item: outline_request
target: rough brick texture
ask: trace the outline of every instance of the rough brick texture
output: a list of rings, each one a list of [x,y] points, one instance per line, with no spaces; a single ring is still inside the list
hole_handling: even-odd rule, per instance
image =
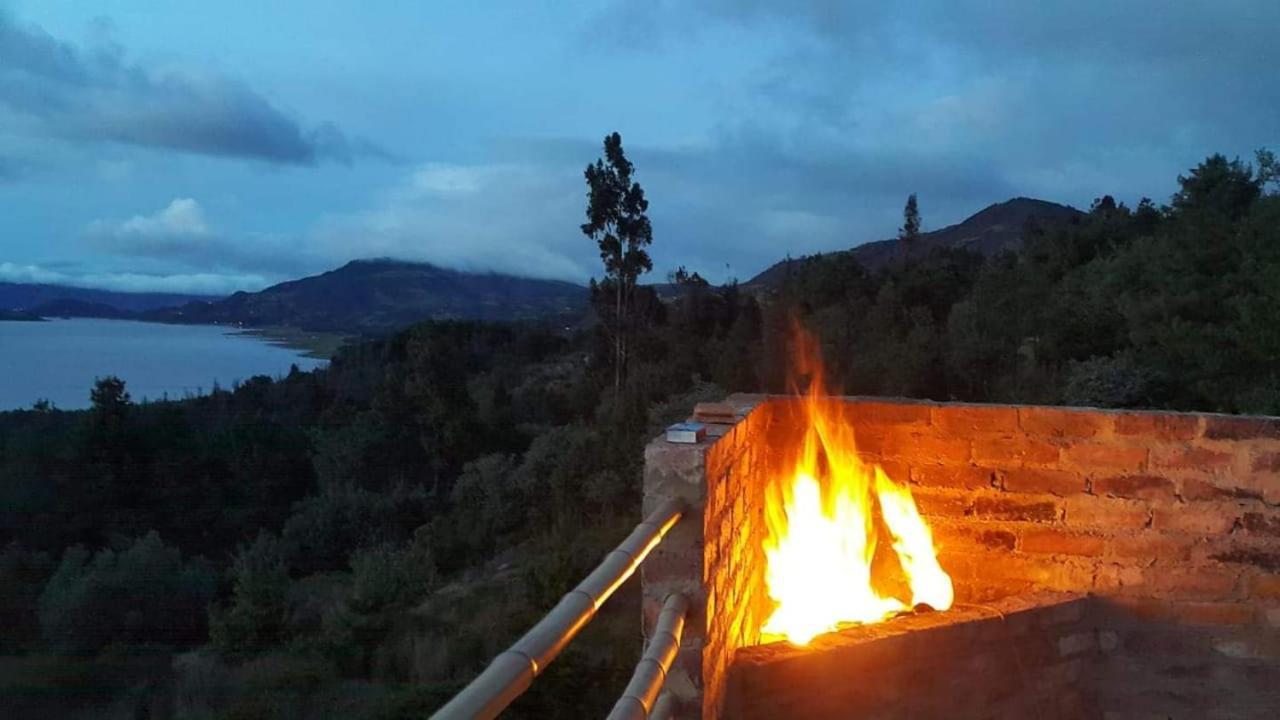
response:
[[[1089,601],[1077,596],[1028,596],[998,601],[985,607],[965,606],[948,612],[904,617],[876,625],[851,628],[816,638],[809,648],[796,648],[783,642],[739,649],[732,671],[725,714],[745,720],[788,718],[1035,718],[1040,720],[1071,719],[1098,715],[1088,677],[1100,660],[1098,631],[1086,611]]]
[[[859,452],[910,488],[934,531],[942,566],[954,577],[960,603],[981,603],[1046,591],[1090,593],[1109,606],[1098,622],[1115,624],[1098,664],[1099,672],[1116,674],[1161,717],[1251,717],[1256,703],[1275,699],[1268,691],[1280,684],[1280,542],[1280,419],[1079,409],[945,404],[848,397],[842,411],[858,438]],[[663,572],[645,570],[645,602],[660,604],[666,592],[678,587],[693,594],[697,619],[686,636],[688,677],[668,681],[688,702],[688,716],[722,717],[728,668],[735,650],[758,643],[758,627],[770,609],[762,584],[762,488],[770,478],[787,476],[777,465],[778,450],[796,439],[803,416],[794,398],[733,396],[743,418],[722,436],[693,447],[653,442],[646,452],[645,500],[647,509],[674,492],[692,500],[698,521],[682,523],[650,562]],[[1120,693],[1098,691],[1095,717],[1131,717],[1139,710]]]

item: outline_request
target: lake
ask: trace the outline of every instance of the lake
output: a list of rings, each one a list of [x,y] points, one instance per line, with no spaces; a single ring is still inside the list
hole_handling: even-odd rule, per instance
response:
[[[113,374],[124,380],[133,400],[181,399],[184,395],[208,393],[216,381],[223,389],[256,375],[280,376],[288,373],[292,364],[309,371],[327,361],[303,356],[303,351],[273,344],[258,336],[216,326],[176,325],[100,319],[62,319],[45,322],[0,322],[0,411],[30,407],[37,399],[46,398],[63,410],[89,407],[89,392],[96,378]]]

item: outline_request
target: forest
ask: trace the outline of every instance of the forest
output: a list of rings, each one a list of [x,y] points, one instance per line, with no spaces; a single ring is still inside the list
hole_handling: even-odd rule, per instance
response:
[[[649,259],[632,254],[651,239],[642,194],[635,198],[620,145],[591,185],[594,197],[621,186],[620,213],[590,213],[582,232],[599,240],[607,276],[590,290],[597,322],[568,330],[539,323],[429,322],[342,348],[327,368],[251,380],[182,401],[134,403],[120,379],[100,378],[85,411],[64,412],[43,403],[0,419],[0,717],[418,718],[439,706],[581,578],[637,522],[643,444],[698,402],[738,391],[786,392],[790,326],[795,318],[819,337],[834,380],[843,392],[982,402],[1012,402],[1280,414],[1280,167],[1266,150],[1252,164],[1214,154],[1182,176],[1168,205],[1143,200],[1132,207],[1103,195],[1075,222],[1027,226],[1021,250],[989,257],[947,248],[870,273],[844,253],[807,258],[767,292],[711,285],[681,267],[671,300],[638,282]],[[508,716],[547,718],[604,715],[625,683],[639,650],[638,593],[632,580]]]

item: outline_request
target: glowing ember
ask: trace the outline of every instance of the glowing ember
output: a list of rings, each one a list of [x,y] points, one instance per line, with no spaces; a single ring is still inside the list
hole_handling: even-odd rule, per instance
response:
[[[839,403],[823,393],[821,366],[813,340],[799,330],[798,370],[811,378],[805,401],[807,426],[791,480],[771,484],[766,505],[767,536],[764,547],[768,593],[778,605],[761,630],[765,636],[780,636],[800,646],[808,643],[815,635],[836,629],[842,623],[874,623],[921,603],[943,611],[951,606],[954,594],[950,578],[939,565],[928,526],[920,516],[908,487],[889,478],[880,466],[863,462],[858,455],[852,428],[839,417]],[[883,595],[873,582],[872,562],[880,536],[889,540],[910,590],[910,604],[890,595]]]

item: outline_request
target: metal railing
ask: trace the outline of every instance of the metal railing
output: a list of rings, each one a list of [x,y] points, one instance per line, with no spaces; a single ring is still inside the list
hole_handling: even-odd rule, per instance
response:
[[[688,601],[681,593],[668,596],[659,615],[652,638],[621,698],[616,703],[606,720],[646,720],[652,716],[668,672],[679,651],[681,637],[688,608]]]
[[[677,498],[665,502],[649,516],[576,587],[572,590],[539,622],[507,650],[498,655],[481,674],[431,717],[441,720],[488,720],[495,717],[526,690],[582,628],[588,624],[596,612],[621,584],[631,576],[647,556],[684,513],[685,504]]]

